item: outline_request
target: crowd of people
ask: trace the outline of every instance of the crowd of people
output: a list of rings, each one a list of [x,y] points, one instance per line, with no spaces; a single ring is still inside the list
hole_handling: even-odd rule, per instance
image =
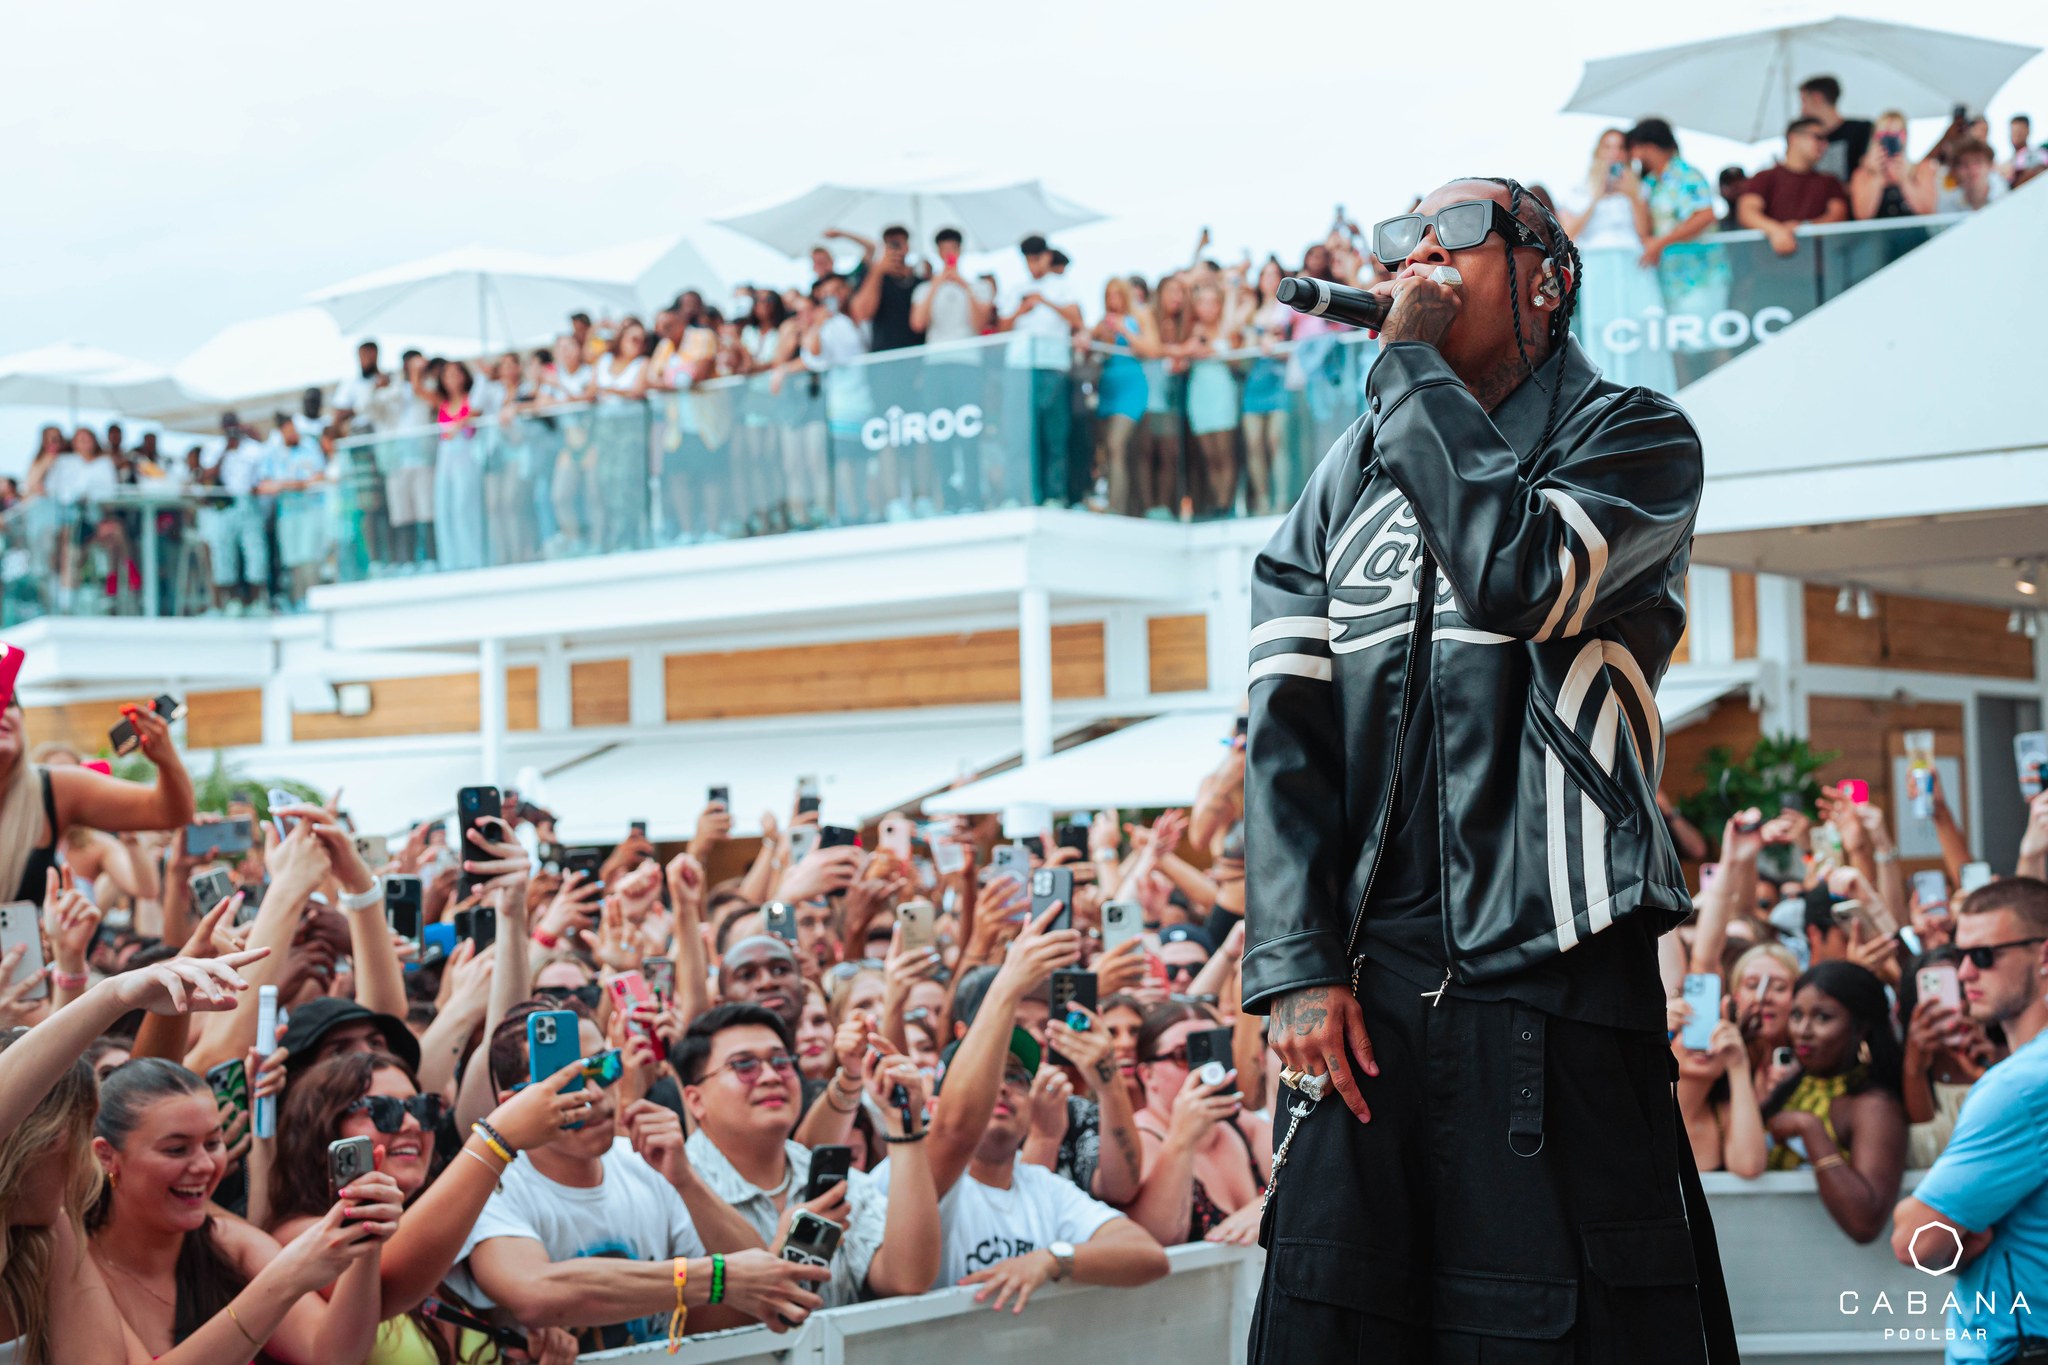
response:
[[[1240,734],[1188,810],[1122,821],[1110,809],[1016,840],[992,817],[923,822],[896,812],[862,832],[825,825],[806,800],[750,848],[720,799],[705,804],[686,844],[659,850],[636,832],[612,847],[565,848],[554,812],[501,792],[500,812],[453,827],[428,821],[393,849],[328,805],[202,811],[166,724],[149,708],[125,708],[156,779],[121,781],[56,748],[30,750],[19,703],[0,711],[0,879],[42,917],[0,955],[0,1359],[379,1362],[573,1358],[577,1352],[756,1322],[782,1331],[813,1311],[949,1285],[1014,1314],[1042,1285],[1139,1285],[1167,1272],[1163,1246],[1256,1241],[1282,1106],[1264,1020],[1241,1010],[1243,737]],[[1824,1207],[1860,1243],[1943,1219],[2016,1260],[2021,1285],[2048,1277],[2048,794],[2034,798],[2015,876],[1987,880],[1937,790],[1935,822],[1945,870],[1907,877],[1888,820],[1852,783],[1826,791],[1813,811],[1734,815],[1715,860],[1702,866],[1694,920],[1660,941],[1676,1098],[1699,1169],[1752,1178],[1768,1170],[1810,1169]],[[1674,840],[1688,859],[1717,851],[1667,809]],[[266,990],[279,1004],[275,1036],[260,1036]],[[1965,1284],[1994,1284],[1989,1258],[1965,1268]],[[1901,1204],[1902,1172],[1928,1170]]]
[[[1109,279],[1099,303],[1076,297],[1064,252],[1038,235],[1019,244],[1026,276],[1012,289],[963,266],[961,233],[942,227],[928,245],[891,226],[875,241],[827,229],[807,288],[742,288],[722,306],[689,289],[649,319],[576,315],[553,345],[473,361],[405,352],[392,366],[373,340],[361,344],[354,373],[258,427],[229,412],[216,441],[167,457],[153,432],[128,449],[119,430],[46,428],[24,479],[0,487],[12,556],[0,600],[7,621],[44,612],[202,614],[301,609],[314,582],[513,563],[984,508],[1047,504],[1169,520],[1271,513],[1289,506],[1314,462],[1355,414],[1374,349],[1365,335],[1277,303],[1277,285],[1290,272],[1355,284],[1383,277],[1357,224],[1339,210],[1325,235],[1296,257],[1218,261],[1205,228],[1185,269]],[[1834,77],[1807,79],[1780,158],[1756,174],[1726,166],[1714,181],[1685,159],[1670,123],[1654,116],[1599,136],[1583,182],[1533,189],[1577,241],[1585,274],[1575,331],[1609,377],[1672,393],[1760,333],[1785,291],[1825,297],[1926,239],[1924,225],[1826,240],[1819,263],[1770,265],[1798,250],[1801,225],[1977,211],[2048,166],[2025,115],[2010,121],[2011,156],[1997,158],[1985,122],[1962,111],[1923,157],[1908,156],[1904,115],[1846,116]],[[1768,245],[1751,251],[1727,235],[1746,230]]]
[[[1705,865],[1694,920],[1662,941],[1680,1110],[1699,1169],[1754,1177],[1768,1170],[1810,1169],[1827,1213],[1850,1238],[1867,1243],[1889,1233],[1901,1261],[1912,1261],[1915,1230],[1936,1219],[1959,1231],[1966,1262],[1956,1297],[1978,1296],[1955,1327],[2010,1345],[2023,1322],[2011,1309],[2012,1295],[2048,1283],[2048,1047],[2048,795],[2033,796],[2014,876],[1993,878],[1988,865],[1975,861],[1930,769],[1931,807],[1942,867],[1905,875],[1887,814],[1855,783],[1823,791],[1815,811],[1739,812],[1721,832],[1718,862]],[[1705,854],[1706,842],[1680,822],[1680,841]],[[1902,1203],[1902,1174],[1927,1171]],[[1979,1256],[1992,1241],[2005,1259]]]

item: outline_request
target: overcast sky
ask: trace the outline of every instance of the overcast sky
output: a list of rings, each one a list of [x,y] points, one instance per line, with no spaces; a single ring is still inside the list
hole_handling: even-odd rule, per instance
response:
[[[1333,202],[1367,223],[1455,172],[1508,173],[1558,184],[1581,173],[1598,118],[1558,115],[1587,58],[1817,17],[1831,11],[1767,3],[1660,5],[1604,0],[1562,8],[1488,0],[1436,10],[1278,0],[844,4],[768,3],[450,4],[117,4],[10,5],[0,33],[0,158],[0,354],[69,337],[171,364],[226,323],[299,305],[312,289],[365,271],[472,242],[553,252],[609,245],[795,194],[822,179],[905,154],[1032,176],[1111,217],[1064,243],[1092,266],[1155,270],[1185,258],[1198,227],[1213,227],[1219,254],[1274,249],[1291,258],[1327,226]],[[2007,0],[1951,8],[1873,0],[1848,12],[2048,43],[2048,4]],[[2002,154],[2006,114],[2027,107],[2048,122],[2048,60],[2034,59],[1990,108]],[[1760,166],[1769,151],[1688,136],[1686,153],[1709,172],[1733,159]]]

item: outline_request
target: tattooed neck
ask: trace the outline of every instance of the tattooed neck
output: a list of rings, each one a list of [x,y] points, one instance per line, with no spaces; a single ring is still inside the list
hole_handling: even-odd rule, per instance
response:
[[[1476,376],[1466,378],[1467,386],[1484,408],[1490,413],[1530,376],[1518,355],[1510,354],[1497,360]]]

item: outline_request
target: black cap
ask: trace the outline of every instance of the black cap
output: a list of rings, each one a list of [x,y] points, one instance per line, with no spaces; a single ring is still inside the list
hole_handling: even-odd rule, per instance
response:
[[[1050,252],[1051,262],[1054,267],[1059,268],[1064,267],[1070,264],[1070,259],[1063,251],[1053,248]]]
[[[1028,257],[1048,252],[1050,248],[1048,243],[1042,235],[1033,234],[1024,238],[1019,245],[1019,249],[1022,255]]]
[[[319,997],[291,1011],[281,1044],[287,1053],[287,1065],[295,1068],[304,1066],[325,1034],[338,1026],[362,1020],[375,1024],[392,1056],[417,1072],[420,1060],[419,1044],[402,1021],[391,1016],[373,1012],[355,1001],[336,997]]]
[[[1177,924],[1164,928],[1159,935],[1159,940],[1162,946],[1183,942],[1190,942],[1195,944],[1205,952],[1213,954],[1215,947],[1205,930],[1199,926],[1188,924]]]
[[[1639,121],[1624,134],[1625,143],[1631,145],[1647,145],[1673,151],[1677,150],[1677,143],[1671,126],[1664,118],[1650,117]]]

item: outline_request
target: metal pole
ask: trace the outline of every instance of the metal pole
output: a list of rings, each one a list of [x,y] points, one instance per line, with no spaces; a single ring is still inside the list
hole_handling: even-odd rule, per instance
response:
[[[1026,765],[1048,758],[1052,752],[1052,661],[1049,593],[1045,588],[1024,588],[1019,595],[1020,704],[1022,727],[1022,754]]]

